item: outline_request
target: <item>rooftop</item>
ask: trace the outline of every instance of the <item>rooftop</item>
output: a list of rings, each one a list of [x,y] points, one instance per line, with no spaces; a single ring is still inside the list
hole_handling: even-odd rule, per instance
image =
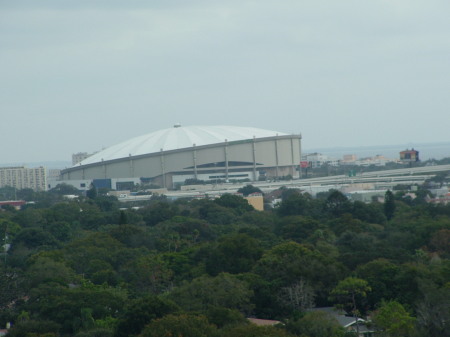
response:
[[[76,165],[85,165],[110,160],[159,152],[187,148],[194,146],[200,146],[233,141],[245,140],[255,138],[273,137],[279,135],[288,135],[280,132],[249,127],[223,126],[183,126],[176,124],[173,128],[169,128],[157,131],[137,137],[131,139],[110,147],[95,154],[85,159]]]

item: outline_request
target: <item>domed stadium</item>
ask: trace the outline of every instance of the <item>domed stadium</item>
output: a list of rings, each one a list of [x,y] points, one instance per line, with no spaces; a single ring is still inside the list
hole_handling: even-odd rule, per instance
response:
[[[178,124],[172,128],[164,129],[131,139],[105,149],[85,159],[76,165],[61,172],[62,181],[79,181],[92,180],[100,186],[118,189],[122,186],[138,183],[149,183],[167,188],[173,188],[190,180],[210,182],[219,181],[254,181],[266,179],[274,179],[286,176],[298,177],[298,167],[301,156],[301,134],[291,135],[279,132],[249,127],[223,126],[182,126]]]

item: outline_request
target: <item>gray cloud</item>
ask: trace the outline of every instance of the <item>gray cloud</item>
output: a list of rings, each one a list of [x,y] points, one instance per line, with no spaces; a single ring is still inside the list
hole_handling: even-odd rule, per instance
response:
[[[305,146],[314,147],[387,144],[392,143],[444,141],[448,139],[449,78],[450,24],[447,18],[450,3],[442,1],[298,1],[248,1],[18,1],[0,2],[0,112],[2,121],[0,131],[2,142],[20,139],[20,144],[0,149],[0,162],[68,159],[72,152],[91,151],[180,122],[184,124],[222,124],[252,126],[288,132],[302,132]]]

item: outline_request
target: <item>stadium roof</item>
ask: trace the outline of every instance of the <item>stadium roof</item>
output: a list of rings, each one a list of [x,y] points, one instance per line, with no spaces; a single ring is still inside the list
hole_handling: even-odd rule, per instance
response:
[[[225,142],[225,140],[230,142],[255,138],[273,137],[279,135],[287,135],[286,133],[249,127],[221,126],[185,126],[175,125],[174,127],[157,131],[131,139],[103,150],[87,158],[77,165],[83,165],[122,158],[141,155],[163,151],[180,149],[192,147],[193,145],[200,146]]]

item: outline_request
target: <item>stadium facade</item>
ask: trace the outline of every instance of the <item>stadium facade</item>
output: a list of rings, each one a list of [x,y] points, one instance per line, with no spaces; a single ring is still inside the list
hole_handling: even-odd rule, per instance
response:
[[[124,189],[131,184],[142,183],[149,183],[166,188],[172,188],[183,183],[190,178],[210,182],[219,181],[255,181],[263,179],[275,179],[287,176],[297,178],[301,155],[301,134],[292,135],[279,132],[247,127],[223,126],[186,126],[176,125],[172,128],[166,129],[140,136],[110,147],[83,160],[75,166],[61,171],[61,180],[82,189],[91,181],[98,187],[108,187],[114,189]],[[80,186],[75,185],[78,181]]]

